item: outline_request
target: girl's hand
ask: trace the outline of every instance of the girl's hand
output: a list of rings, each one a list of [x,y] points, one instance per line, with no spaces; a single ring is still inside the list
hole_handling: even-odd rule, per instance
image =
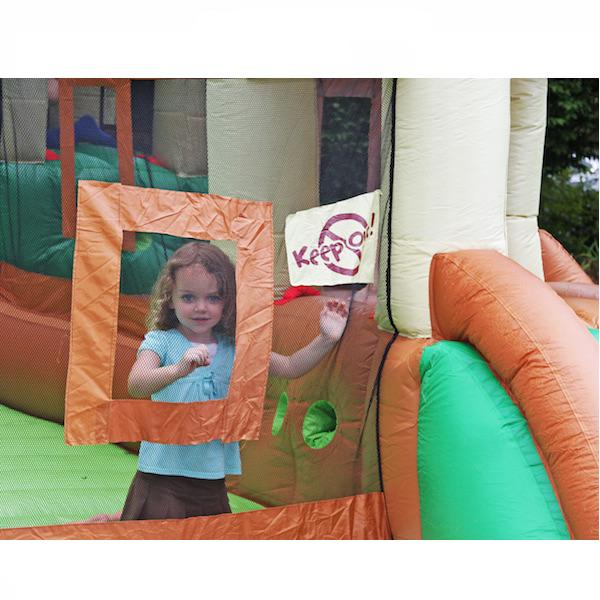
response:
[[[179,372],[181,373],[181,377],[188,375],[198,367],[207,366],[209,365],[211,361],[207,346],[203,344],[199,344],[187,350],[177,364]]]
[[[345,329],[348,316],[348,310],[345,302],[337,299],[332,299],[327,301],[326,305],[321,312],[320,317],[320,321],[321,335],[326,339],[334,343],[340,339]]]

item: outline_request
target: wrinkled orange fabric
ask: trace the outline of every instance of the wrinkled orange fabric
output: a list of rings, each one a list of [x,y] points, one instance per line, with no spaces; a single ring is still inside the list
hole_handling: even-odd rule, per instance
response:
[[[286,540],[300,539],[311,540],[390,539],[390,533],[385,514],[385,506],[382,492],[361,495],[316,502],[310,502],[241,513],[173,520],[151,521],[133,521],[5,529],[0,529],[0,539],[49,539],[60,540],[75,539],[110,540],[131,539],[182,540],[186,539],[223,540],[273,539]]]
[[[270,203],[226,198],[214,195],[131,187],[113,183],[81,181],[79,185],[77,231],[74,263],[69,364],[66,386],[65,441],[69,444],[93,444],[141,440],[174,444],[191,444],[220,439],[226,442],[244,439],[256,439],[259,435],[271,347],[273,306],[273,256],[272,207]],[[237,289],[236,352],[227,399],[180,404],[112,398],[112,388],[116,351],[119,296],[120,256],[124,231],[152,232],[208,240],[233,240],[236,244],[236,281]]]
[[[394,539],[421,539],[422,535],[417,460],[418,416],[420,400],[420,362],[423,349],[435,341],[431,339],[408,339],[399,337],[394,342],[388,353],[382,374],[380,388],[380,440],[383,487],[391,530]]]
[[[509,259],[492,250],[472,250],[434,255],[430,272],[430,305],[434,337],[470,342],[481,353],[507,385],[513,398],[519,405],[544,455],[552,475],[568,525],[577,539],[598,539],[598,345],[586,327],[563,300],[538,278]]]
[[[542,259],[545,281],[552,282],[558,282],[581,283],[592,284],[593,282],[571,255],[565,249],[550,233],[542,229],[539,230],[542,254]]]

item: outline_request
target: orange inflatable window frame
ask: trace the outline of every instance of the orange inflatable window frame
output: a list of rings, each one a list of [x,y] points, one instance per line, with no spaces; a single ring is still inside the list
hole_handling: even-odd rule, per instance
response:
[[[259,435],[272,341],[273,297],[273,240],[272,207],[270,203],[229,198],[213,195],[133,187],[115,183],[80,181],[74,262],[69,362],[66,386],[65,411],[65,440],[67,444],[93,444],[143,440],[171,444],[195,444],[217,439],[227,442],[245,439],[257,439]],[[229,394],[226,399],[176,404],[137,399],[112,399],[112,384],[116,350],[121,259],[124,232],[160,233],[206,240],[233,240],[237,247],[236,271],[237,305],[235,360],[230,381]]]

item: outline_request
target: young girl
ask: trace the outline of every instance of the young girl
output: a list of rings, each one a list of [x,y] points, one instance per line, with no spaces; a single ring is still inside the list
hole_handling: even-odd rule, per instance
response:
[[[235,315],[235,268],[226,255],[214,245],[202,242],[191,242],[176,250],[166,264],[154,287],[148,324],[149,330],[139,348],[137,359],[130,372],[128,386],[130,395],[165,402],[186,402],[224,398],[228,395],[229,380],[234,361]],[[170,445],[141,441],[138,469],[130,488],[120,520],[181,518],[230,512],[225,483],[226,474],[241,474],[239,442],[225,443],[218,440],[196,445]],[[320,334],[309,344],[291,356],[272,353],[269,368],[270,374],[288,378],[299,377],[314,367],[342,336],[348,314],[345,303],[333,299],[328,301],[320,316]],[[104,520],[94,516],[91,520]]]

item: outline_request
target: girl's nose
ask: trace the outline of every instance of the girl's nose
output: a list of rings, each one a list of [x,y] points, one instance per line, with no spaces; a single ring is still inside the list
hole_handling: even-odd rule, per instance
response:
[[[206,308],[206,303],[203,301],[197,301],[195,304],[194,310],[197,312],[204,312]]]

